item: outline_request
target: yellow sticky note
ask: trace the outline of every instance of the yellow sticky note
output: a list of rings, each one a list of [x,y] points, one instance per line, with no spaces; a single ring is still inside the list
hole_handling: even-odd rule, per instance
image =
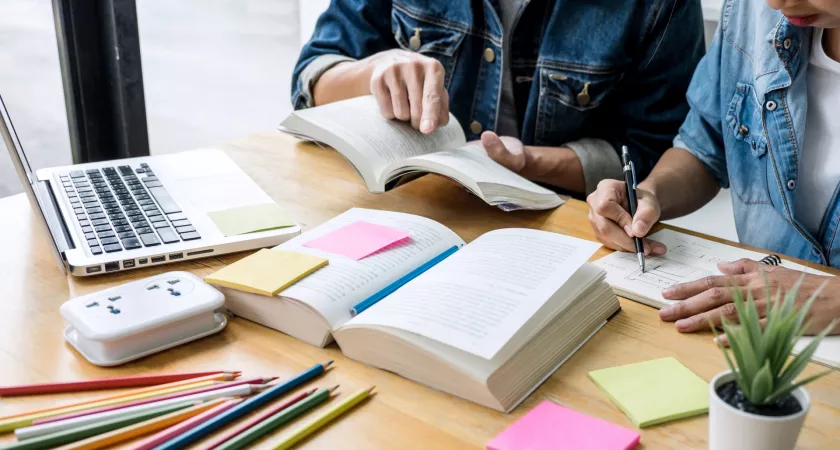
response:
[[[264,249],[242,259],[206,277],[205,281],[211,284],[268,296],[272,296],[307,276],[318,269],[327,265],[329,260],[322,258],[302,253]]]
[[[709,388],[707,383],[674,358],[670,357],[588,372],[589,376],[630,419],[638,428],[706,413],[709,406]]]
[[[209,212],[208,216],[226,237],[287,227],[294,226],[295,222],[289,217],[287,213],[274,203],[263,203],[217,211]]]

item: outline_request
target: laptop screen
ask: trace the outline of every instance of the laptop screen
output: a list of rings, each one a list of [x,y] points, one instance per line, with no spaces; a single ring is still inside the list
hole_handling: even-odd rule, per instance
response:
[[[2,96],[0,94],[0,115],[2,116],[3,126],[0,130],[2,132],[6,146],[15,165],[25,173],[28,179],[27,181],[21,180],[25,184],[32,184],[33,180],[32,171],[18,137]]]

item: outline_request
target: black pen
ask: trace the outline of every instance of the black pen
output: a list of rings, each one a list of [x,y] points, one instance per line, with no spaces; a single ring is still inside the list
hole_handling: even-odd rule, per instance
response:
[[[623,169],[627,190],[628,201],[631,217],[635,217],[637,206],[637,200],[636,191],[637,185],[634,165],[630,158],[629,152],[627,146],[622,146],[622,153]],[[634,237],[635,248],[642,273],[645,271],[645,263],[644,248],[642,239],[638,237]]]

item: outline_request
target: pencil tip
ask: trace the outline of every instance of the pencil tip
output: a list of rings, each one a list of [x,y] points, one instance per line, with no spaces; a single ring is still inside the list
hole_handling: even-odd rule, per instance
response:
[[[330,392],[333,392],[341,385],[337,384],[333,386],[332,386],[329,388]]]
[[[371,386],[368,390],[367,389],[368,393],[372,393],[376,387],[375,385],[373,386]]]
[[[333,364],[334,360],[330,360],[321,364],[325,369],[329,367]]]

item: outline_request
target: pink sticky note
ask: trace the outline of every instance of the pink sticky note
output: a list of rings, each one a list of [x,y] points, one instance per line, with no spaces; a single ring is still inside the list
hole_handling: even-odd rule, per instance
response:
[[[359,260],[376,252],[392,244],[409,237],[411,232],[363,221],[358,221],[333,231],[323,236],[302,244],[305,246],[345,256],[355,260]]]
[[[486,450],[559,450],[563,449],[576,450],[630,450],[639,443],[640,435],[636,432],[613,424],[560,406],[548,401],[544,401],[497,436],[486,446]]]

